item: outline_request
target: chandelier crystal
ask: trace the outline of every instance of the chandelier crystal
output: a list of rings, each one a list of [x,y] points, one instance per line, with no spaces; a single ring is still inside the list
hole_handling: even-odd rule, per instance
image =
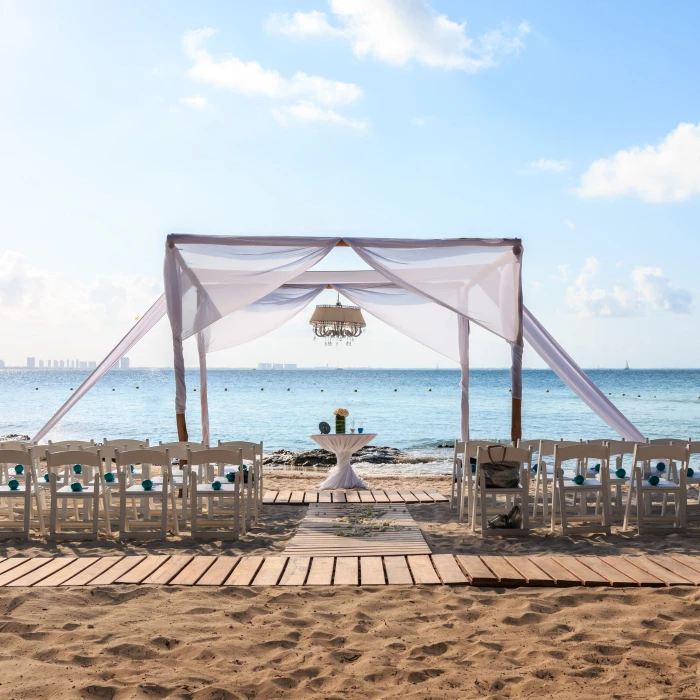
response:
[[[333,344],[333,340],[337,342],[344,340],[347,345],[351,345],[354,339],[362,334],[366,326],[360,307],[341,305],[339,297],[336,305],[317,305],[315,310],[310,320],[315,336],[325,339],[325,345],[329,346]]]

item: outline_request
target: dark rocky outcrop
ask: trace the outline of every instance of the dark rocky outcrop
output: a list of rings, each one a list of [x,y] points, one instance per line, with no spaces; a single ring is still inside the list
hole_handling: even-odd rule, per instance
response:
[[[25,434],[6,434],[4,435],[0,435],[0,442],[17,441],[30,442],[30,436]]]
[[[315,449],[301,452],[293,452],[286,450],[279,450],[267,455],[264,460],[265,465],[283,465],[299,467],[316,466],[335,466],[336,458],[333,453],[322,449]],[[362,462],[373,464],[398,464],[421,463],[431,461],[426,458],[414,457],[396,448],[385,446],[367,446],[362,448],[352,456],[352,463]]]

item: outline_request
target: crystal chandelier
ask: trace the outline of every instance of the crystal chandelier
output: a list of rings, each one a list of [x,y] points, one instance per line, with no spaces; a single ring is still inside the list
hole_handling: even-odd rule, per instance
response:
[[[360,337],[366,326],[360,307],[341,305],[339,297],[336,305],[318,305],[315,310],[310,320],[315,336],[325,339],[325,345],[330,346],[335,341],[345,340],[347,345],[351,345],[354,338]]]

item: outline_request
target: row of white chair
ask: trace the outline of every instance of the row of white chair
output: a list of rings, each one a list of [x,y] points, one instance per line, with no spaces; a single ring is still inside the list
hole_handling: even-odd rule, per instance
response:
[[[532,503],[532,518],[541,512],[544,520],[549,520],[552,532],[560,519],[563,532],[610,532],[613,512],[624,514],[623,528],[628,530],[635,508],[637,528],[641,534],[652,531],[677,532],[685,530],[687,515],[687,488],[689,484],[700,485],[700,472],[690,468],[692,455],[700,455],[700,443],[679,444],[671,439],[652,443],[635,443],[620,441],[569,442],[565,441],[523,441],[516,448],[500,444],[496,453],[499,461],[508,461],[520,464],[520,477],[517,488],[508,489],[487,487],[482,464],[494,460],[489,455],[496,447],[496,443],[485,441],[456,442],[453,469],[451,506],[458,505],[460,522],[467,516],[472,531],[476,530],[478,512],[482,535],[528,534],[530,515],[530,478],[532,467],[536,465],[534,496]],[[521,503],[522,527],[514,530],[488,529],[487,515],[511,507],[517,499]],[[654,514],[654,496],[661,498],[660,514]],[[674,500],[673,515],[666,514],[670,499]],[[622,505],[622,486],[627,488],[626,503]],[[588,505],[591,496],[595,497],[593,513]],[[491,508],[485,505],[487,495],[491,501]],[[499,497],[505,497],[505,504],[497,503]],[[532,460],[536,448],[538,463]],[[629,455],[631,464],[624,461]]]
[[[73,539],[96,538],[100,529],[111,537],[113,516],[119,517],[119,538],[166,538],[169,531],[177,535],[190,521],[192,536],[207,536],[225,539],[237,537],[258,520],[263,490],[262,443],[231,442],[212,449],[200,444],[174,443],[145,448],[144,441],[116,440],[97,445],[91,442],[31,446],[21,445],[0,448],[0,463],[13,470],[0,488],[0,498],[8,505],[4,511],[0,507],[0,537],[29,536],[33,529],[46,536],[46,498],[50,495],[48,536],[53,539]],[[113,491],[119,494],[118,509],[113,504]],[[21,522],[16,517],[18,510],[23,510]],[[154,467],[162,472],[156,476]]]

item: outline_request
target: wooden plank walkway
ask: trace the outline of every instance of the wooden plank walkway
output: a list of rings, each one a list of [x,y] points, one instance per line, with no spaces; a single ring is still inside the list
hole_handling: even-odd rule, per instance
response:
[[[422,504],[441,503],[449,503],[449,498],[432,489],[427,490],[399,491],[368,490],[330,491],[266,491],[263,497],[263,505],[308,505],[314,503],[397,503]]]
[[[0,558],[0,587],[44,587],[119,585],[216,586],[329,586],[438,585],[465,585],[486,587],[555,586],[639,587],[696,586],[700,585],[700,557],[688,555],[608,556],[535,555],[529,556],[487,556],[442,554],[342,556],[303,556],[276,554],[268,556],[239,556],[189,555],[25,557]]]
[[[336,503],[312,503],[298,527],[297,531],[284,550],[286,555],[317,557],[357,556],[427,555],[431,553],[422,532],[409,513],[405,504],[377,503],[370,504]],[[351,534],[355,528],[362,528],[362,524],[354,524],[343,519],[358,513],[371,511],[376,512],[376,521],[390,521],[389,529],[369,534]]]

